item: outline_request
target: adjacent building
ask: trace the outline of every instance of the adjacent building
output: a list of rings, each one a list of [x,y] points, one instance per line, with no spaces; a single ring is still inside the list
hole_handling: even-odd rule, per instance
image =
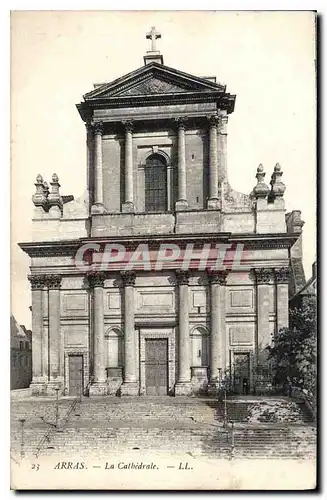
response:
[[[26,329],[24,325],[19,325],[13,315],[10,316],[10,330],[11,340],[10,344],[11,348],[11,361],[10,388],[15,389],[28,388],[32,380],[32,335],[31,331]]]

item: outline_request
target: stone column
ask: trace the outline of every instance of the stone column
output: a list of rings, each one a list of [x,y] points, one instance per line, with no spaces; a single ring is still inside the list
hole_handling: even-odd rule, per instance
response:
[[[94,195],[92,208],[91,210],[92,214],[100,214],[104,213],[103,194],[103,175],[102,152],[102,145],[103,123],[99,122],[94,125]]]
[[[209,394],[216,394],[219,375],[219,368],[221,368],[223,374],[226,369],[226,334],[225,311],[225,287],[228,271],[217,271],[209,273],[210,293],[210,323],[211,327],[210,332],[210,376],[208,390]]]
[[[48,297],[49,325],[48,335],[49,341],[49,374],[50,374],[47,392],[50,396],[55,394],[55,388],[59,387],[62,391],[64,382],[64,367],[62,361],[63,357],[61,351],[62,344],[61,340],[60,319],[60,297],[61,275],[46,275],[46,281],[48,288]]]
[[[218,117],[216,115],[209,117],[209,198],[207,206],[208,209],[219,209],[218,191],[218,154],[217,135]]]
[[[92,384],[90,387],[90,396],[96,396],[105,395],[108,393],[108,389],[106,380],[105,363],[105,349],[104,326],[104,314],[103,293],[104,281],[106,276],[104,272],[94,272],[88,276],[89,284],[93,291],[93,344],[94,348],[93,357],[93,368],[94,376]]]
[[[44,275],[32,275],[28,277],[31,284],[32,296],[32,372],[32,381],[30,386],[33,395],[39,395],[45,392],[47,379],[43,375],[43,340],[43,299]]]
[[[255,344],[256,352],[256,364],[262,364],[266,362],[267,355],[265,348],[270,342],[271,338],[269,321],[270,303],[270,289],[273,279],[273,270],[265,268],[256,268],[254,270],[256,278],[257,290],[257,332]]]
[[[185,118],[177,118],[178,136],[178,199],[175,205],[175,210],[184,210],[188,208],[187,195],[186,170],[185,142],[185,126],[186,122]]]
[[[289,323],[289,295],[288,290],[289,276],[290,272],[288,267],[283,267],[275,269],[276,287],[276,330],[278,333],[280,329],[284,327],[288,327]]]
[[[94,179],[93,168],[94,150],[93,131],[93,127],[90,122],[85,123],[86,129],[86,138],[87,160],[87,181],[88,203],[90,208],[92,207],[94,199]]]
[[[227,111],[223,110],[219,113],[218,138],[218,183],[220,186],[223,182],[227,182],[227,126],[228,120]]]
[[[134,180],[133,169],[133,141],[132,137],[133,127],[133,122],[131,121],[124,122],[125,128],[125,199],[122,208],[123,212],[134,212],[134,193],[133,184]]]
[[[179,287],[179,310],[178,314],[179,320],[178,358],[178,381],[175,386],[175,395],[187,395],[191,394],[191,371],[190,366],[191,362],[190,353],[189,317],[189,288],[188,286],[189,280],[187,271],[178,270],[176,272],[176,276]]]
[[[134,271],[123,271],[121,275],[124,286],[124,381],[121,387],[121,395],[139,395],[139,385],[137,379],[136,339],[135,335],[134,306],[134,288],[136,276]]]

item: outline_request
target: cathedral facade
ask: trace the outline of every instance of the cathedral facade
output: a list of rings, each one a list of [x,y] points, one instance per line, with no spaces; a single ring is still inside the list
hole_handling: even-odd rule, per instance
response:
[[[80,198],[62,194],[58,176],[54,174],[49,185],[40,174],[36,179],[34,196],[33,241],[19,245],[31,257],[32,329],[33,378],[31,385],[33,394],[54,394],[56,389],[67,395],[184,395],[216,392],[217,385],[228,384],[229,389],[237,393],[258,391],[269,370],[265,347],[270,344],[273,333],[288,324],[288,305],[289,287],[300,287],[302,268],[301,232],[303,224],[299,210],[286,214],[281,166],[277,164],[272,170],[271,181],[266,181],[263,165],[257,168],[253,191],[248,195],[234,191],[228,182],[227,153],[228,120],[234,111],[236,96],[228,93],[215,77],[197,77],[166,66],[154,43],[159,35],[153,28],[147,36],[153,47],[145,54],[143,67],[111,82],[95,86],[76,107],[86,127],[87,169],[87,188],[84,196]]]

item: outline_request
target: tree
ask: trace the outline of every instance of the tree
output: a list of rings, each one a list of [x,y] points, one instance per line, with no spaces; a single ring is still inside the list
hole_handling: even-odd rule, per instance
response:
[[[316,387],[316,298],[309,295],[300,307],[296,307],[290,310],[290,327],[281,329],[274,335],[272,345],[267,347],[268,353],[268,358],[272,361],[274,377],[274,384],[285,386],[290,383],[295,386],[308,390],[311,394],[315,395]]]

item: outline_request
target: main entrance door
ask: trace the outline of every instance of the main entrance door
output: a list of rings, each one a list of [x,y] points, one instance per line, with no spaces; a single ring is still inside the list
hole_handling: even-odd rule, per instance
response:
[[[82,395],[83,391],[83,355],[70,355],[68,359],[69,359],[69,395],[76,396]]]
[[[168,357],[168,339],[147,339],[145,342],[145,368],[146,390],[146,395],[167,395],[168,391],[168,375],[167,371]]]
[[[249,353],[234,353],[234,391],[239,394],[248,394],[250,390],[250,360]]]

